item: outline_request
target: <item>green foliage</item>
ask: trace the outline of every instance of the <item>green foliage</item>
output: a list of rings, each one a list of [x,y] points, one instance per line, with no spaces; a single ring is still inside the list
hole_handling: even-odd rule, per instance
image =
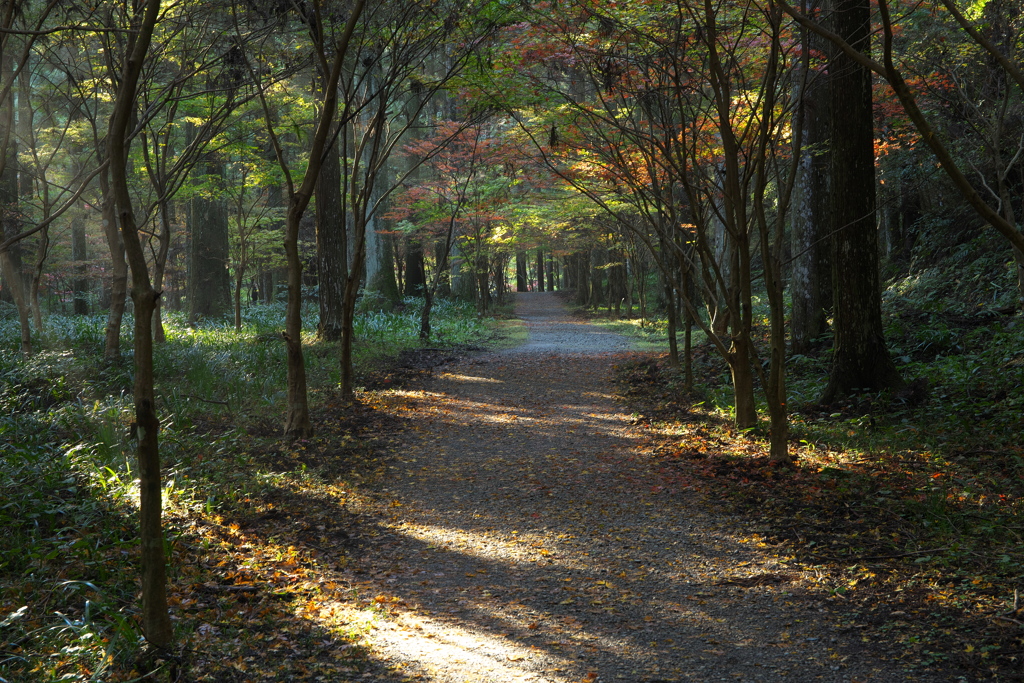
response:
[[[17,351],[17,327],[6,321],[0,328],[0,533],[0,681],[121,680],[132,670],[141,643],[135,620],[137,485],[131,429],[132,416],[130,360],[102,368],[104,317],[50,317],[44,350],[26,360]],[[257,491],[282,485],[270,472],[249,462],[247,430],[282,420],[284,390],[283,304],[245,307],[241,334],[223,321],[205,321],[190,329],[181,313],[167,313],[167,342],[157,347],[154,358],[160,420],[166,508],[210,516]],[[419,300],[409,299],[394,313],[367,311],[357,316],[359,372],[366,373],[387,354],[418,346]],[[437,339],[451,345],[475,342],[488,333],[470,305],[438,300],[433,313]],[[307,314],[308,362],[313,395],[328,392],[337,379],[338,360],[333,347],[315,342],[316,314]],[[167,539],[174,554],[182,552],[181,530],[171,521]],[[172,584],[182,562],[177,554],[172,563]]]

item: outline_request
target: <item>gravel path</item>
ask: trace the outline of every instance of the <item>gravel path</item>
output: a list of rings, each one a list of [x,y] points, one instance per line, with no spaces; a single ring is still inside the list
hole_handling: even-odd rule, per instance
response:
[[[943,673],[903,670],[887,644],[864,636],[852,617],[814,588],[815,576],[792,569],[738,519],[725,516],[695,494],[674,490],[640,452],[643,436],[609,390],[609,367],[630,348],[629,341],[569,318],[555,294],[519,294],[516,310],[530,328],[530,342],[515,350],[478,356],[444,367],[420,390],[394,392],[389,404],[407,425],[394,460],[394,476],[381,495],[380,520],[384,533],[362,567],[394,607],[371,634],[375,654],[413,680],[448,682],[711,681],[966,681]]]

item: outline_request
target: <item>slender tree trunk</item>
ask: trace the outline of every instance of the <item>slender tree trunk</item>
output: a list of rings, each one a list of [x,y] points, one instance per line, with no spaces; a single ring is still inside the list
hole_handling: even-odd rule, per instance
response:
[[[543,250],[538,246],[536,253],[537,284],[537,292],[545,292],[545,281],[544,263]]]
[[[45,227],[38,235],[37,257],[34,266],[31,278],[29,292],[29,302],[32,315],[32,323],[40,334],[43,330],[43,323],[41,310],[40,293],[45,263],[49,250],[49,228]],[[73,312],[79,315],[88,313],[87,301],[85,300],[84,313],[80,313],[82,300],[79,293],[80,280],[77,276],[72,285],[73,295]],[[72,259],[75,260],[76,247],[75,240],[76,236],[74,222],[72,222]],[[77,263],[74,267],[76,276],[80,275]],[[84,233],[83,242],[79,247],[84,248]]]
[[[71,222],[72,261],[74,261],[75,279],[73,285],[73,293],[74,299],[73,312],[77,315],[87,315],[89,311],[88,289],[89,285],[86,262],[88,258],[85,224],[84,216],[76,215]]]
[[[355,306],[365,257],[365,233],[366,229],[364,209],[357,205],[353,206],[353,236],[355,240],[343,299],[341,348],[340,353],[341,387],[340,391],[342,401],[350,404],[355,401],[355,380],[353,359]],[[421,294],[427,295],[426,288],[421,288]]]
[[[161,201],[158,210],[160,229],[158,236],[158,248],[153,263],[153,287],[157,295],[152,316],[153,333],[154,343],[161,344],[166,342],[166,336],[162,320],[164,282],[166,270],[167,259],[170,251],[171,233],[171,227],[168,201]]]
[[[172,644],[173,634],[167,607],[164,545],[161,521],[162,506],[158,434],[159,422],[156,413],[153,368],[152,316],[158,294],[152,286],[133,211],[127,177],[128,150],[126,144],[128,126],[135,107],[137,86],[161,5],[160,0],[148,0],[143,8],[144,16],[132,37],[110,123],[108,137],[111,181],[117,216],[132,272],[135,327],[135,372],[134,395],[140,489],[140,532],[142,575],[142,611],[143,633],[150,643],[163,649]]]
[[[284,431],[285,437],[290,440],[305,439],[312,435],[312,426],[309,415],[306,373],[302,343],[301,291],[303,267],[298,248],[298,238],[301,219],[305,206],[300,204],[300,199],[294,196],[290,200],[286,219],[284,245],[287,267],[287,299],[284,338],[286,346],[287,378],[287,410]]]
[[[99,177],[102,199],[102,219],[104,232],[111,258],[110,302],[105,333],[104,360],[109,363],[120,360],[120,338],[122,323],[127,301],[128,267],[123,237],[118,225],[113,193],[110,187],[109,173],[104,171]]]

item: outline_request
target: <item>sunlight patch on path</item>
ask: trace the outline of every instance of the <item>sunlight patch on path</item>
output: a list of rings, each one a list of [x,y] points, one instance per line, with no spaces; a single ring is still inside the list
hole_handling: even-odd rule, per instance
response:
[[[503,381],[493,378],[446,372],[442,372],[438,376],[443,379],[465,382],[476,383],[503,384]]]
[[[512,532],[514,540],[510,542],[503,539],[496,533],[476,532],[453,526],[442,526],[408,522],[404,522],[391,528],[396,532],[425,543],[430,547],[456,551],[460,554],[491,562],[509,564],[515,561],[535,562],[542,560],[549,564],[556,564],[556,559],[562,557],[566,551],[557,545],[557,539],[544,532]],[[577,569],[583,566],[575,562],[557,562],[563,567]]]
[[[505,681],[529,681],[555,683],[568,683],[574,680],[558,673],[559,669],[571,669],[573,664],[570,660],[556,661],[551,667],[551,654],[546,652],[543,658],[546,668],[543,672],[528,671],[533,659],[541,659],[535,648],[523,645],[500,634],[485,633],[476,629],[468,629],[449,621],[436,620],[413,612],[403,612],[374,632],[373,641],[377,646],[399,651],[425,675],[430,676],[451,671],[453,667],[472,673],[472,681],[500,680]]]

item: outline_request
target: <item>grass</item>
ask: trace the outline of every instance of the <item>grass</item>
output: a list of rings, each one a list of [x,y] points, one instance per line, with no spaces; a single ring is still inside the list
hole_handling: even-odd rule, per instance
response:
[[[157,669],[164,676],[186,668],[196,680],[261,668],[284,681],[301,675],[301,666],[331,679],[364,668],[358,622],[375,612],[374,596],[365,596],[365,615],[311,619],[313,602],[339,595],[348,587],[315,584],[310,579],[345,565],[345,504],[356,496],[354,485],[377,475],[366,455],[376,429],[365,426],[373,411],[339,409],[333,398],[338,376],[336,346],[315,339],[316,311],[307,311],[305,341],[312,409],[321,435],[300,444],[283,444],[278,437],[284,404],[283,306],[247,307],[241,333],[222,321],[206,321],[192,329],[173,311],[164,316],[168,340],[155,353],[172,611],[182,648],[164,658],[145,656],[138,627],[136,521],[137,485],[130,429],[132,419],[130,351],[124,362],[106,367],[101,360],[105,317],[49,317],[35,356],[25,360],[18,352],[17,326],[7,319],[0,324],[0,554],[0,681],[136,681]],[[419,346],[416,301],[407,300],[403,310],[389,314],[366,311],[358,316],[357,377],[372,373],[384,359]],[[466,304],[439,301],[434,310],[434,345],[463,348],[496,337]],[[294,510],[321,530],[314,541],[281,510]],[[130,350],[131,321],[126,320],[122,345]],[[313,549],[336,542],[331,559]],[[246,586],[270,586],[257,597]]]

